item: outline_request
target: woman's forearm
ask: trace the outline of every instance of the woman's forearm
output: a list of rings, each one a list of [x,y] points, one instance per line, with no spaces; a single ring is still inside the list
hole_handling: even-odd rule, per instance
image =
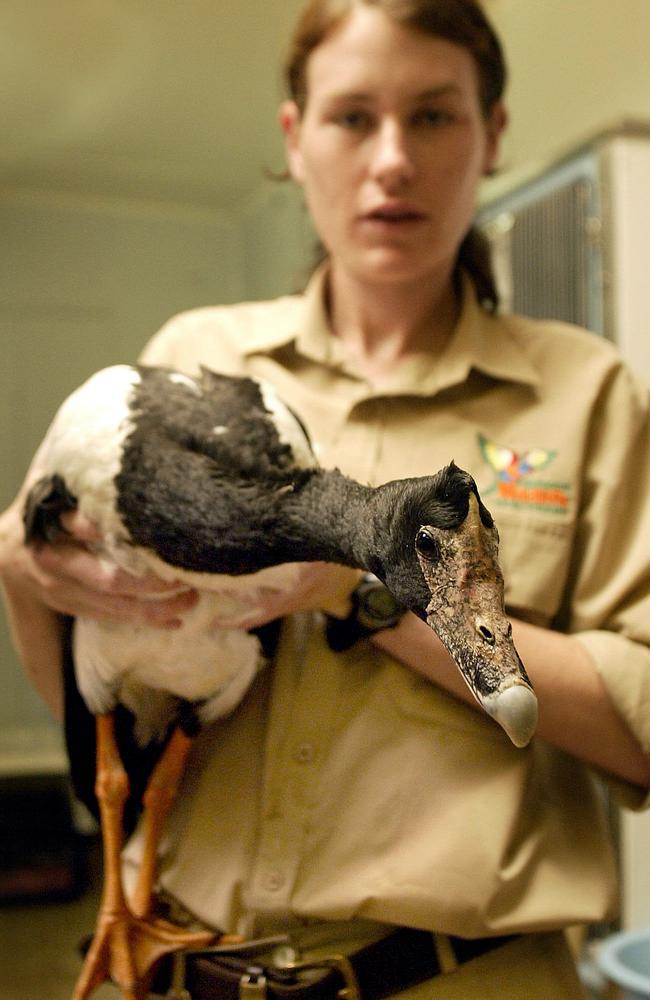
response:
[[[56,718],[63,719],[62,645],[63,617],[41,603],[17,583],[4,579],[2,588],[12,640],[18,656],[29,678]]]
[[[513,619],[513,638],[539,699],[539,735],[548,742],[580,759],[618,777],[646,788],[650,788],[650,761],[615,708],[591,659],[580,643],[570,637]],[[429,627],[413,615],[407,615],[396,629],[384,630],[373,638],[374,642],[401,662],[415,670],[476,709],[480,709],[453,662]]]
[[[62,617],[39,597],[27,570],[28,553],[23,544],[22,505],[19,497],[13,505],[0,515],[0,583],[13,645],[29,678],[56,717],[60,719],[63,713],[62,653]]]

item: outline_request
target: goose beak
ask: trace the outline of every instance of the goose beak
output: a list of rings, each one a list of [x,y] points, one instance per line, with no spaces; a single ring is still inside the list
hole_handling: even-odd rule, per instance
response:
[[[519,682],[515,682],[493,695],[488,695],[478,699],[490,716],[496,720],[502,727],[516,747],[523,748],[529,743],[537,728],[538,710],[537,698],[529,684]]]
[[[505,731],[515,746],[526,747],[534,734],[537,723],[537,699],[512,639],[512,628],[505,614],[503,577],[497,560],[498,536],[495,526],[487,527],[483,521],[477,496],[470,493],[468,516],[457,530],[425,526],[429,538],[434,537],[437,544],[429,552],[416,548],[418,559],[431,596],[426,612],[426,620],[446,647],[478,702]]]

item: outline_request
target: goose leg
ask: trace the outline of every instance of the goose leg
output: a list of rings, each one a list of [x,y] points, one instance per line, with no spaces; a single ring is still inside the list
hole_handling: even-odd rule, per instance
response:
[[[187,946],[204,946],[215,938],[210,934],[187,934],[170,925],[144,920],[132,913],[125,898],[121,874],[122,820],[124,807],[129,791],[128,777],[121,762],[115,738],[113,717],[109,714],[97,716],[97,762],[96,791],[99,804],[104,856],[104,880],[102,897],[93,940],[74,990],[72,1000],[85,1000],[99,984],[110,978],[119,986],[124,1000],[142,1000],[146,997],[149,975],[157,961],[165,955]]]
[[[140,918],[148,917],[152,908],[153,895],[157,866],[157,852],[165,821],[176,796],[179,784],[185,769],[187,759],[193,740],[178,727],[173,733],[165,749],[151,775],[144,796],[144,810],[142,819],[143,839],[143,853],[139,868],[137,882],[130,903],[133,913]]]

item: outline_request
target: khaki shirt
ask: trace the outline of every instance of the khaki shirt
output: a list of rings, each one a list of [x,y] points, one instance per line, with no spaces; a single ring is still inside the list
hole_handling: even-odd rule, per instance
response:
[[[162,885],[207,924],[248,934],[279,920],[369,920],[411,925],[466,936],[550,928],[601,919],[615,907],[615,868],[597,786],[587,767],[536,738],[526,750],[515,749],[492,720],[464,705],[364,641],[346,653],[333,654],[324,642],[321,616],[300,614],[286,621],[275,664],[261,674],[237,712],[199,737],[183,793],[170,820],[163,848]],[[327,326],[321,270],[303,295],[259,303],[196,310],[173,319],[148,345],[141,360],[195,372],[199,365],[267,378],[307,424],[321,462],[371,484],[433,472],[452,459],[472,473],[499,527],[507,603],[512,613],[531,622],[576,633],[595,661],[613,700],[646,751],[650,753],[650,481],[647,391],[628,372],[611,346],[573,327],[485,314],[466,281],[460,320],[443,356],[417,355],[397,365],[389,380],[376,389],[350,367]],[[138,857],[137,835],[126,857]]]

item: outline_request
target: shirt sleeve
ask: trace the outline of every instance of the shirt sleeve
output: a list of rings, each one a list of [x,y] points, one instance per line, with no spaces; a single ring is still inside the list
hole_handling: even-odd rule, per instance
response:
[[[650,755],[650,431],[648,390],[622,364],[611,375],[604,386],[595,409],[585,467],[581,515],[574,551],[580,554],[572,569],[573,581],[569,628],[591,656],[614,704],[646,754]]]
[[[198,374],[202,366],[231,375],[243,374],[245,370],[244,328],[246,318],[238,307],[219,306],[198,308],[174,316],[151,338],[142,351],[139,360],[141,364],[165,366],[192,375]]]
[[[139,363],[146,365],[158,365],[181,370],[187,366],[189,352],[185,337],[191,333],[194,325],[191,312],[172,317],[146,344],[139,357]]]

